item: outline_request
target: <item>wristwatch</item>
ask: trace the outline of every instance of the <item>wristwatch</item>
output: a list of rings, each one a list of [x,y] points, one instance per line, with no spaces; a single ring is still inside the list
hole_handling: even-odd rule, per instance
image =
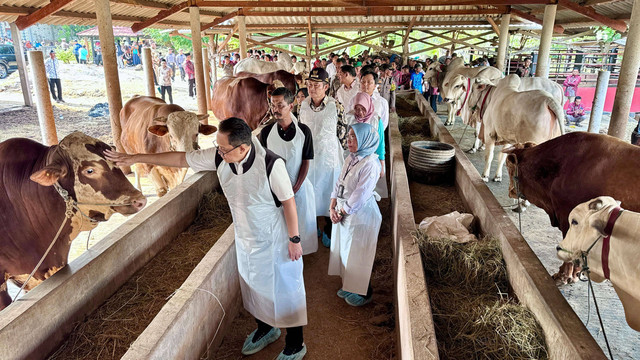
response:
[[[298,235],[294,235],[296,236],[290,237],[289,241],[295,244],[301,243],[300,242],[301,240],[299,236]]]

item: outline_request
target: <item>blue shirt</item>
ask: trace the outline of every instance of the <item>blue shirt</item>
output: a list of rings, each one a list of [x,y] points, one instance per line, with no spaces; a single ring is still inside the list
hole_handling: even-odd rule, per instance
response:
[[[78,54],[78,50],[83,46],[79,43],[76,43],[74,46],[73,52],[77,55]]]
[[[187,57],[183,54],[178,54],[175,59],[175,63],[179,66],[183,66],[182,65]]]
[[[166,58],[167,65],[171,66],[171,65],[175,63],[176,57],[174,53],[171,53],[167,55]]]
[[[421,93],[423,92],[422,87],[422,83],[424,74],[423,72],[419,72],[417,73],[415,72],[411,74],[411,88],[413,89],[417,89]]]

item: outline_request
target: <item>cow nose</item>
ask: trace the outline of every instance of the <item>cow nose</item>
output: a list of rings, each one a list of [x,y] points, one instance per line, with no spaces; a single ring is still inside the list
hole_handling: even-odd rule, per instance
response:
[[[142,199],[136,199],[132,201],[132,206],[137,210],[135,211],[139,211],[143,208],[144,208],[147,202],[147,199],[144,197],[140,198]]]
[[[561,251],[563,249],[559,246],[557,246],[556,249],[557,251]]]
[[[450,101],[449,98],[444,98],[443,101],[445,102],[449,102]]]

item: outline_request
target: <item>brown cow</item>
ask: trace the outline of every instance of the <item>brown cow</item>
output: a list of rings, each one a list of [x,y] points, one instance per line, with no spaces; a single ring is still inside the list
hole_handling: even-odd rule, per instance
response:
[[[66,265],[71,242],[80,232],[95,228],[99,222],[108,220],[115,211],[126,215],[136,213],[146,205],[146,200],[142,193],[134,188],[118,167],[104,158],[103,151],[112,147],[82,133],[76,132],[67,136],[57,145],[48,147],[28,139],[14,138],[0,143],[0,222],[0,311],[12,302],[7,292],[7,278],[21,285],[36,266],[65,220],[65,224],[52,249],[27,285],[26,290],[32,288]],[[70,219],[65,219],[66,207],[63,198],[56,189],[59,184],[77,204]]]
[[[207,119],[208,115],[197,115],[191,112],[184,111],[182,107],[172,104],[166,104],[161,98],[136,95],[124,105],[119,116],[122,128],[121,141],[126,153],[157,153],[171,151],[183,151],[187,152],[199,149],[197,138],[199,132],[205,135],[213,134],[217,129],[215,126],[199,124],[199,120]],[[139,189],[139,175],[149,175],[156,189],[158,196],[162,196],[182,182],[188,169],[156,166],[147,164],[136,164],[136,177]]]
[[[640,194],[634,187],[635,181],[640,178],[640,148],[610,136],[581,132],[573,132],[544,142],[536,146],[530,143],[516,145],[515,149],[505,150],[508,155],[506,163],[510,176],[509,197],[517,198],[514,178],[517,172],[517,183],[519,192],[525,199],[543,209],[550,217],[551,225],[560,229],[564,238],[569,228],[569,214],[577,205],[599,196],[610,196],[622,202],[622,207],[636,212],[640,212]],[[560,274],[553,275],[558,284],[577,281],[577,274],[580,269],[573,269],[572,263],[567,263],[561,267]]]
[[[256,74],[248,72],[241,72],[236,75],[236,77],[251,77],[268,84],[272,84],[276,80],[280,80],[284,86],[289,90],[295,95],[297,90],[297,86],[304,86],[303,74],[294,75],[284,70],[279,70],[274,72],[262,74]]]
[[[250,127],[254,130],[264,123],[268,122],[271,118],[271,114],[269,102],[269,94],[274,90],[276,86],[262,82],[252,77],[239,78],[235,77],[226,77],[217,81],[212,92],[212,102],[214,115],[221,120],[231,117],[237,117],[245,120]]]

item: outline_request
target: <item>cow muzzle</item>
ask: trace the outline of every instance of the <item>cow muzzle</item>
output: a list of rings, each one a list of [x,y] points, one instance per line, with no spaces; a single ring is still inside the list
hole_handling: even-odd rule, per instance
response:
[[[130,197],[127,203],[130,205],[116,206],[110,207],[115,211],[123,215],[129,215],[134,214],[138,212],[146,206],[147,200],[141,192],[139,195]]]
[[[558,258],[566,262],[573,261],[575,257],[574,257],[572,252],[563,248],[562,247],[558,245],[556,248]]]
[[[443,100],[445,103],[449,103],[453,101],[452,100],[448,98],[444,98]]]

